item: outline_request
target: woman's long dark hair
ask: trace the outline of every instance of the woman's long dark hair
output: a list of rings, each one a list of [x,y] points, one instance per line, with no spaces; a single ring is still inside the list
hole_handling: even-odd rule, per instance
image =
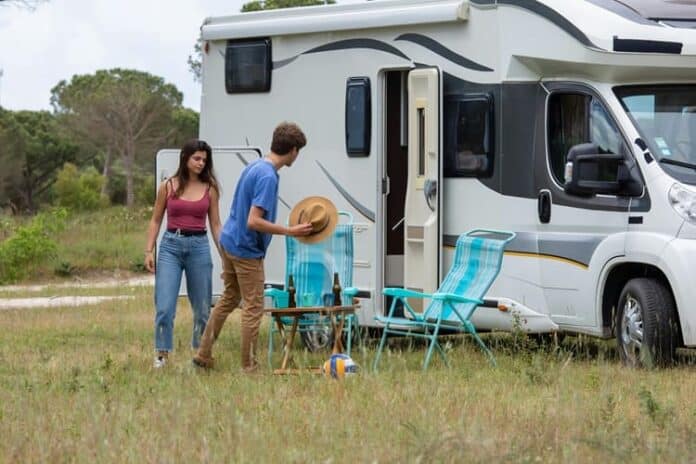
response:
[[[189,181],[189,172],[187,164],[191,156],[198,151],[205,151],[207,155],[206,162],[202,171],[198,176],[200,180],[208,185],[219,193],[219,189],[217,180],[214,174],[213,166],[212,151],[211,147],[204,141],[196,139],[191,139],[184,144],[181,150],[180,155],[179,165],[177,170],[173,177],[178,179],[178,186],[174,194],[175,197],[180,197],[183,193]]]

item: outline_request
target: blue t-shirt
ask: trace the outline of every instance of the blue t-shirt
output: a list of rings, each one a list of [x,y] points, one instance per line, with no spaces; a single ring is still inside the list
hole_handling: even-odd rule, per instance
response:
[[[264,211],[263,218],[270,222],[275,222],[277,210],[278,190],[279,177],[273,165],[264,159],[259,159],[251,163],[243,170],[236,188],[229,218],[225,223],[220,238],[222,248],[231,255],[242,258],[263,258],[272,238],[272,234],[260,233],[247,227],[248,216],[252,206],[261,207]]]

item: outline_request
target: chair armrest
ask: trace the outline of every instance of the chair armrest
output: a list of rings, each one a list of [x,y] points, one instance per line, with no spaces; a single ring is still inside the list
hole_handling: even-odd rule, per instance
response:
[[[460,303],[470,303],[483,304],[483,300],[472,298],[467,297],[450,293],[436,293],[431,297],[435,300],[448,300]]]
[[[342,290],[341,294],[342,304],[354,305],[354,300],[359,290],[355,287],[347,287],[343,289]]]
[[[289,293],[287,291],[274,288],[268,288],[264,290],[264,296],[272,298],[274,307],[279,308],[287,308],[288,306]]]
[[[347,287],[342,290],[342,292],[345,297],[349,297],[352,298],[356,296],[359,290],[355,287]]]
[[[431,294],[418,292],[402,288],[385,288],[382,293],[387,296],[390,296],[404,298],[408,298],[412,297],[417,298],[431,298],[432,296]]]

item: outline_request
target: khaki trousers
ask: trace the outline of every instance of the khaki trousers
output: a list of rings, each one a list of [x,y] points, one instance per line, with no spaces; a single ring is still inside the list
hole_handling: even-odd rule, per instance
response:
[[[264,296],[264,276],[263,259],[248,259],[235,257],[222,250],[224,293],[213,309],[210,315],[200,343],[197,358],[204,362],[212,364],[212,347],[218,336],[229,314],[238,307],[242,309],[241,322],[241,364],[244,371],[251,371],[257,368],[256,349],[260,325],[263,314]]]

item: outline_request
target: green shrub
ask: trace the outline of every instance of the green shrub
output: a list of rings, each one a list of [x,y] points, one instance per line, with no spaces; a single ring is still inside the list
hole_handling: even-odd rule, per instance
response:
[[[58,175],[54,188],[57,205],[69,208],[76,211],[90,211],[102,208],[107,206],[109,199],[100,193],[105,181],[103,176],[98,173],[94,167],[90,167],[80,172],[76,166],[70,163],[65,163]]]
[[[0,243],[0,283],[14,282],[27,276],[44,261],[55,256],[57,244],[53,237],[64,228],[67,215],[66,209],[58,209],[49,212],[37,214],[28,224],[18,227],[14,234],[7,239]]]
[[[136,204],[146,206],[154,204],[156,194],[155,175],[147,175],[145,176],[140,176],[136,178],[135,195]]]

